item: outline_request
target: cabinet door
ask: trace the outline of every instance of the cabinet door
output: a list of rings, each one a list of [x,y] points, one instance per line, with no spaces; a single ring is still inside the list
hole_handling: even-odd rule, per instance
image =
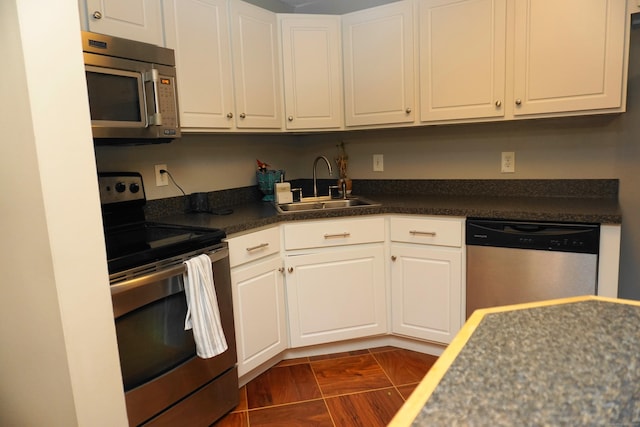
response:
[[[269,128],[278,129],[282,127],[281,100],[282,95],[280,85],[281,72],[278,61],[279,55],[279,50],[277,46],[277,14],[241,1],[234,1],[230,4],[231,12],[232,42],[236,112],[236,127],[241,128]]]
[[[340,18],[336,16],[314,16],[280,15],[281,30],[286,124],[287,129],[305,129],[338,128],[342,125],[342,72],[340,26]]]
[[[246,266],[234,268],[231,272],[233,295],[236,337],[238,356],[238,372],[240,376],[250,371],[278,354],[287,348],[287,330],[282,264],[280,257],[269,260],[250,264]]]
[[[165,14],[167,46],[175,50],[177,71],[180,118],[182,128],[231,128],[233,124],[233,89],[229,38],[227,0],[165,0],[164,8]]]
[[[332,248],[331,251],[295,256],[288,256],[285,262],[287,270],[286,280],[291,346],[296,347],[331,342],[380,334],[387,333],[386,314],[385,281],[382,244],[368,247]]]
[[[401,1],[396,3],[343,15],[343,42],[345,114],[346,126],[413,122],[415,117],[414,69],[413,18],[412,3],[408,1]]]
[[[411,337],[449,344],[462,325],[462,276],[461,249],[437,248],[427,246],[392,244],[391,248],[392,260],[391,266],[392,318],[393,332]]]
[[[156,0],[86,0],[87,24],[88,31],[140,41],[157,45],[164,46],[161,3]]]
[[[514,89],[515,115],[614,108],[621,107],[624,71],[625,2],[618,0],[516,0],[514,61],[515,73]]]
[[[506,0],[421,0],[419,5],[420,51],[420,76],[421,120],[426,121],[504,116],[505,76],[506,10]]]

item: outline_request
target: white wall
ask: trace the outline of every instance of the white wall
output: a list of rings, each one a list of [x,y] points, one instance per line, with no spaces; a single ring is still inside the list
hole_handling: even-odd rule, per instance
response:
[[[154,164],[165,164],[178,185],[188,194],[195,192],[210,191],[256,185],[255,173],[257,169],[256,159],[266,162],[274,169],[287,169],[287,179],[296,177],[288,174],[288,168],[296,164],[297,146],[296,137],[291,135],[185,135],[180,139],[167,144],[132,146],[127,147],[99,146],[95,148],[98,170],[102,172],[117,171],[129,171],[142,173],[147,199],[151,200],[182,195],[180,191],[170,180],[168,186],[156,187]]]
[[[0,225],[0,267],[3,278],[3,293],[0,301],[0,426],[122,426],[127,425],[106,266],[94,160],[82,60],[77,2],[69,0],[63,2],[7,0],[0,2],[0,56],[4,59],[0,84],[0,124],[3,131],[0,160],[0,177],[4,185],[0,207],[2,214]]]

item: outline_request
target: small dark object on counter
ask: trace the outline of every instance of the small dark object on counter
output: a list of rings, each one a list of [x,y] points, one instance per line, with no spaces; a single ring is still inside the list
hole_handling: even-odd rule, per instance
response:
[[[224,208],[222,209],[213,209],[209,211],[208,212],[215,215],[228,215],[233,213],[233,209],[229,208]]]

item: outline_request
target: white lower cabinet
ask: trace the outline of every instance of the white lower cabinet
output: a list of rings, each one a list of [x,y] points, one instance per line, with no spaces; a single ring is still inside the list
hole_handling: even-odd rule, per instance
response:
[[[284,289],[281,258],[277,257],[263,262],[259,262],[246,267],[232,270],[232,277],[234,300],[235,325],[237,341],[238,361],[238,371],[241,376],[277,355],[287,348],[287,334]]]
[[[326,343],[387,333],[387,317],[384,260],[384,218],[379,218],[314,221],[309,223],[285,225],[285,247],[287,251],[285,256],[286,284],[291,347],[298,347]],[[310,249],[299,249],[305,247],[314,247]]]
[[[233,303],[238,361],[238,375],[242,376],[285,350],[288,346],[285,297],[284,292],[283,263],[280,255],[279,234],[279,226],[269,229],[229,239]]]
[[[391,287],[392,309],[392,333],[442,343],[449,343],[459,330],[463,322],[462,298],[463,286],[463,254],[462,241],[463,219],[440,218],[436,219],[393,217],[391,221]]]

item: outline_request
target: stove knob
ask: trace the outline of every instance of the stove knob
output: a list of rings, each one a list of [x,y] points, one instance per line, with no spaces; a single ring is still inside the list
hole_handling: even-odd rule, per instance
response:
[[[116,182],[115,188],[116,192],[121,193],[125,191],[126,189],[126,185],[122,182],[118,182],[117,184]]]
[[[133,193],[137,193],[140,189],[140,188],[139,184],[135,183],[131,183],[129,187],[130,192]]]

